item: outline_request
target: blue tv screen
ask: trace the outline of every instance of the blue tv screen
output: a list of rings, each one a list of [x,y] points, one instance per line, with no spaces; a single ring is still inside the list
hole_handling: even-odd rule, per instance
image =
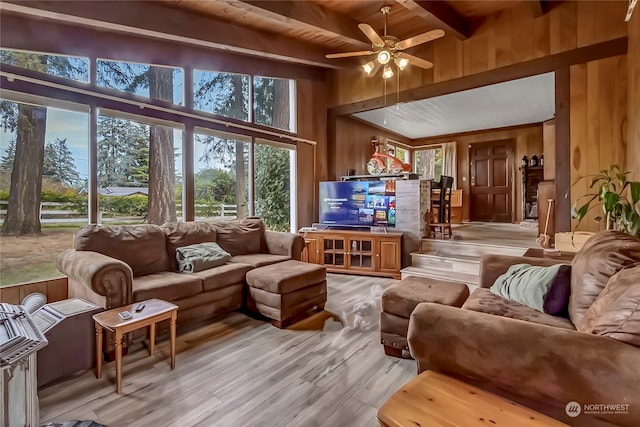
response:
[[[327,225],[332,225],[362,227],[373,226],[394,227],[396,223],[396,208],[395,181],[345,181],[341,182],[321,182],[319,190],[319,223]]]

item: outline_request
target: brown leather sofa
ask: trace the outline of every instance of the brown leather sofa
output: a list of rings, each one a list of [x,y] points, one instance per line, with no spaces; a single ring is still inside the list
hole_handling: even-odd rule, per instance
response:
[[[57,269],[69,278],[69,295],[83,298],[109,309],[156,297],[177,304],[179,326],[207,319],[236,310],[243,305],[243,289],[246,273],[251,269],[293,259],[299,260],[305,241],[300,235],[265,230],[263,222],[258,218],[248,218],[243,220],[214,223],[198,222],[166,223],[161,226],[148,224],[140,225],[110,226],[92,224],[79,228],[74,237],[74,249],[65,250],[57,259]],[[176,248],[204,242],[215,242],[232,255],[231,260],[223,265],[199,272],[188,274],[179,273],[175,254]],[[111,351],[113,344],[109,339],[106,344],[106,351]]]
[[[428,303],[418,305],[411,316],[408,334],[409,348],[418,365],[418,371],[435,370],[464,380],[570,424],[578,426],[605,425],[640,426],[640,240],[619,232],[605,231],[592,236],[572,261],[571,294],[566,317],[548,315],[493,294],[488,289],[499,275],[505,273],[509,266],[516,263],[550,265],[559,261],[536,258],[498,256],[487,256],[482,259],[480,288],[476,289],[461,308]],[[581,404],[582,413],[575,417],[569,416],[566,407],[571,401]],[[598,406],[608,404],[619,405],[616,410],[608,410]]]

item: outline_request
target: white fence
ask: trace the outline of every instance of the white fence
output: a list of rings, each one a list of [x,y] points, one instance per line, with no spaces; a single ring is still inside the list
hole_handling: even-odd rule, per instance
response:
[[[88,215],[83,215],[76,211],[73,203],[49,202],[41,202],[40,211],[40,220],[42,224],[83,223],[88,223]],[[237,217],[237,205],[219,204],[208,205],[204,204],[195,204],[196,220],[207,221],[212,221],[226,219],[233,219]],[[144,220],[144,217],[128,216],[123,216],[107,217],[102,210],[99,214],[99,223],[116,222],[140,222]],[[6,217],[8,201],[4,200],[0,200],[0,225],[4,222],[5,215]],[[208,210],[217,211],[217,215],[198,215],[199,208],[202,212]],[[177,203],[176,208],[178,217],[182,217],[182,205]]]

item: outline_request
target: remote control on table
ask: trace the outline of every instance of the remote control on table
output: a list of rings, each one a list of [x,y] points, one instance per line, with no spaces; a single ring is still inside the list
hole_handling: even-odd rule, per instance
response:
[[[129,320],[133,317],[129,311],[123,311],[119,313],[119,316],[124,320]]]
[[[144,303],[140,303],[138,304],[137,304],[135,308],[135,312],[139,312],[143,310],[145,308],[145,304]]]

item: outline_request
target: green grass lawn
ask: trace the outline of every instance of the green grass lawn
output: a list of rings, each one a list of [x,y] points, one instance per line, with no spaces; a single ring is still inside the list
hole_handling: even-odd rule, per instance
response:
[[[25,283],[62,277],[61,273],[57,271],[55,264],[57,256],[66,249],[73,247],[73,234],[83,224],[48,224],[42,226],[42,235],[14,236],[0,236],[0,286],[4,286],[21,283]]]

